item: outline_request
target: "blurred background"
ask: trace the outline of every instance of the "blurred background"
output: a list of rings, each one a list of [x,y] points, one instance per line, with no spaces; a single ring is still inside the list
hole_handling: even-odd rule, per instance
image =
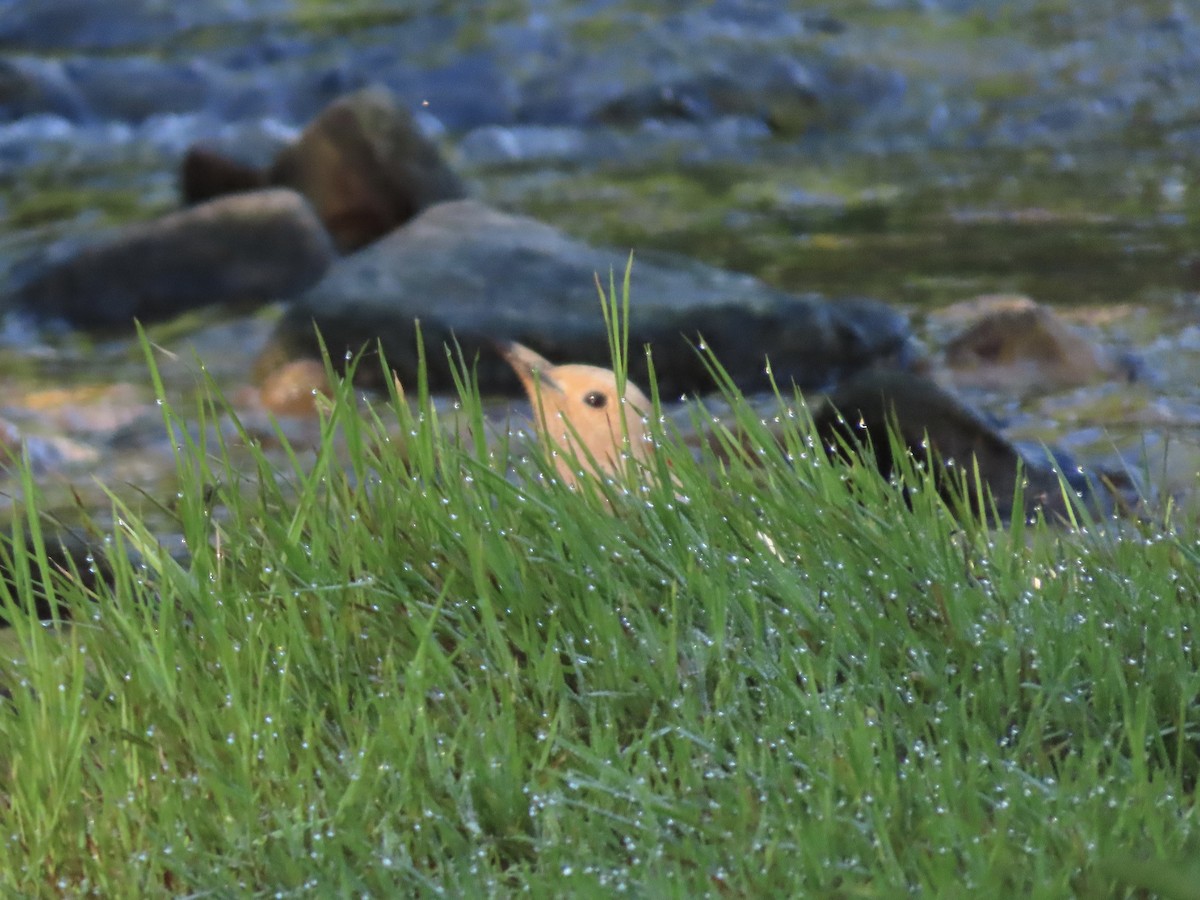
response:
[[[503,211],[531,216],[583,241],[620,250],[666,251],[757,278],[787,293],[873,298],[907,315],[937,378],[982,408],[1019,441],[1051,442],[1084,460],[1139,469],[1162,492],[1189,491],[1200,463],[1200,203],[1200,7],[1179,0],[841,0],[824,4],[759,0],[524,0],[375,2],[338,0],[0,0],[0,295],[10,298],[0,330],[0,441],[29,450],[50,491],[77,492],[83,475],[165,491],[174,472],[137,341],[130,330],[96,329],[16,310],[11,298],[29,279],[74,249],[181,208],[182,163],[197,146],[252,171],[265,169],[332,103],[364,87],[386,87],[460,180],[466,194]],[[281,309],[219,306],[168,317],[152,328],[170,391],[195,392],[199,363],[249,416],[262,408],[260,359]]]

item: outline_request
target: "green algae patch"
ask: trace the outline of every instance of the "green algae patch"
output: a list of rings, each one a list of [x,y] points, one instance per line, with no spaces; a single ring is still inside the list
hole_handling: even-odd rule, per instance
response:
[[[1179,264],[1200,242],[1200,219],[1173,199],[1173,182],[1186,183],[1200,174],[1180,162],[1165,177],[1161,166],[1107,149],[1069,156],[1047,151],[976,154],[950,151],[841,159],[816,149],[810,161],[689,164],[678,160],[651,167],[602,166],[592,170],[488,182],[497,200],[588,240],[617,247],[678,252],[718,266],[748,272],[786,290],[869,295],[923,307],[963,298],[963,292],[1021,291],[1053,304],[1118,304],[1186,288],[1188,274]],[[1163,215],[1174,203],[1179,214]]]
[[[81,188],[44,186],[35,190],[24,188],[14,192],[8,207],[8,225],[14,228],[31,229],[86,217],[91,221],[107,225],[125,223],[138,220],[147,214],[144,197],[124,189]]]

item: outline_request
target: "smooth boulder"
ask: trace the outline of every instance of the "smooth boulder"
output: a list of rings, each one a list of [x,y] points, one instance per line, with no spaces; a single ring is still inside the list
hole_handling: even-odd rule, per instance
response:
[[[5,305],[43,319],[63,320],[79,328],[127,327],[135,319],[149,321],[165,319],[194,308],[215,304],[260,303],[295,295],[320,279],[335,256],[329,237],[307,201],[293,190],[275,189],[225,197],[125,229],[93,245],[58,244],[16,266]]]
[[[943,320],[962,319],[966,325],[945,347],[945,363],[950,377],[956,385],[1025,394],[1072,388],[1112,379],[1131,380],[1137,375],[1134,361],[1096,343],[1052,310],[1020,295],[984,295],[974,301],[940,312]]]
[[[619,284],[629,257],[626,253],[592,247],[536,220],[507,214],[470,200],[439,204],[362,252],[338,261],[324,280],[290,305],[276,332],[275,351],[291,357],[316,354],[318,328],[334,358],[381,344],[389,365],[404,383],[415,379],[418,366],[417,321],[427,349],[431,387],[451,391],[454,384],[444,345],[458,345],[485,392],[517,394],[521,387],[512,371],[489,344],[496,339],[516,340],[551,359],[610,366],[611,360],[596,284],[597,275],[606,286],[611,272]],[[771,377],[782,387],[821,387],[884,357],[902,357],[910,347],[907,320],[900,314],[870,299],[834,302],[777,291],[754,278],[673,256],[644,254],[634,261],[631,280],[630,373],[645,384],[648,371],[643,346],[651,346],[657,383],[667,397],[714,387],[705,357],[695,348],[703,341],[743,390],[769,389]]]

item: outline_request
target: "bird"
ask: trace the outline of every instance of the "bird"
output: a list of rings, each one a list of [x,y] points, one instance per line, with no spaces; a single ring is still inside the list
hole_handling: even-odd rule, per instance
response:
[[[653,446],[646,431],[645,418],[652,410],[651,402],[637,385],[626,379],[621,393],[615,372],[595,366],[579,364],[554,365],[536,352],[516,341],[495,341],[496,349],[516,372],[534,409],[536,431],[553,455],[559,477],[566,485],[577,486],[580,475],[620,480],[630,459],[644,467],[650,460]]]

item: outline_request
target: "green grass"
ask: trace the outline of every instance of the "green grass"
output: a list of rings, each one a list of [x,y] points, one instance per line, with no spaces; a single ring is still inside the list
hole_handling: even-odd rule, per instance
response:
[[[509,446],[448,436],[421,386],[410,400],[366,407],[345,382],[326,410],[323,449],[279,472],[248,442],[256,469],[235,468],[219,397],[187,411],[163,402],[165,426],[176,436],[181,492],[171,505],[192,557],[178,563],[117,500],[110,544],[113,583],[88,596],[75,574],[50,571],[34,501],[14,548],[0,674],[12,697],[0,707],[0,885],[3,895],[287,897],[434,895],[634,896],[1043,897],[1199,896],[1196,783],[1200,768],[1200,537],[1192,524],[1159,530],[1096,524],[1075,533],[1018,522],[1000,531],[954,516],[915,472],[905,496],[866,466],[830,462],[803,412],[784,420],[782,447],[736,396],[735,415],[757,453],[695,459],[675,433],[660,434],[659,476],[572,491],[537,475],[554,469],[546,459],[518,460],[528,478],[508,480]],[[21,598],[49,590],[71,620],[48,627],[25,612]],[[465,387],[464,415],[481,435],[479,398]]]

